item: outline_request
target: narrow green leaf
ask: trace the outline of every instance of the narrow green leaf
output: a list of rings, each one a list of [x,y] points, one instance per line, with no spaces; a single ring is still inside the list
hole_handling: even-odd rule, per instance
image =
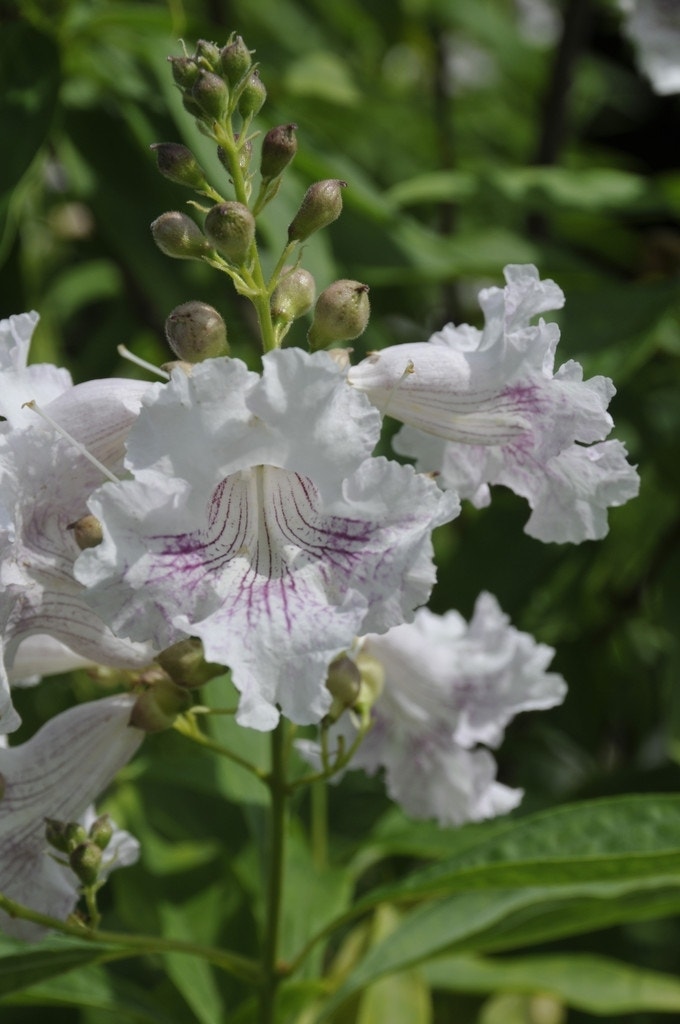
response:
[[[210,965],[197,957],[178,953],[168,953],[165,958],[169,976],[201,1024],[223,1024],[224,1019],[221,998]],[[160,909],[166,936],[184,941],[189,941],[193,938],[188,932],[187,922],[181,908],[165,902]]]
[[[106,953],[102,948],[90,945],[49,945],[38,948],[34,946],[27,947],[25,952],[11,953],[0,958],[0,997],[21,990],[37,983],[84,966],[100,962],[106,958]]]
[[[412,874],[397,884],[383,887],[364,898],[356,909],[367,909],[381,902],[439,896],[452,892],[491,888],[504,889],[635,878],[643,879],[666,874],[675,875],[680,869],[680,797],[673,795],[645,796],[635,795],[597,800],[560,807],[521,819],[507,821],[504,829],[494,830],[487,839],[482,831],[480,840],[451,858]]]
[[[523,889],[469,892],[424,905],[404,917],[402,923],[384,942],[370,950],[316,1020],[323,1021],[340,1005],[380,977],[415,966],[446,950],[503,950],[560,937],[592,931],[626,921],[641,920],[672,914],[680,911],[680,872],[676,876],[574,885],[548,886]]]
[[[590,954],[561,954],[502,959],[487,959],[464,955],[439,958],[420,967],[422,975],[434,989],[482,994],[499,991],[529,993],[550,993],[572,1007],[592,1013],[606,1015],[639,1011],[672,1012],[680,1010],[680,979],[658,972],[639,968],[612,959]]]

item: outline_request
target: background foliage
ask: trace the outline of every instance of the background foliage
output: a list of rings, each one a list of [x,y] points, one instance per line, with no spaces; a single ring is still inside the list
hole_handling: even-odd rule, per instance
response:
[[[619,390],[611,411],[643,479],[640,498],[610,515],[611,530],[604,543],[547,547],[522,534],[526,504],[499,489],[490,510],[466,512],[436,536],[440,574],[432,605],[469,614],[479,589],[492,590],[515,623],[558,649],[554,665],[571,685],[564,708],[516,720],[500,754],[501,780],[527,789],[521,816],[587,798],[678,792],[680,748],[680,323],[680,170],[671,159],[680,113],[678,97],[658,98],[637,71],[614,4],[603,0],[569,0],[554,6],[554,31],[542,36],[512,0],[232,0],[121,2],[114,0],[0,0],[0,265],[0,317],[34,307],[42,314],[32,358],[68,366],[76,379],[134,373],[115,353],[119,342],[157,363],[167,360],[162,323],[175,304],[195,298],[216,305],[228,322],[233,355],[246,355],[245,340],[255,331],[248,311],[220,277],[199,263],[168,260],[153,246],[148,226],[163,210],[179,208],[187,196],[157,173],[150,143],[184,141],[219,183],[223,172],[208,144],[184,114],[165,59],[201,37],[222,42],[235,27],[256,52],[269,95],[259,127],[296,121],[301,150],[267,219],[263,245],[276,254],[306,186],[316,178],[345,178],[345,213],[333,227],[309,240],[306,261],[321,288],[339,276],[368,282],[374,314],[361,350],[400,340],[422,340],[448,320],[474,321],[478,288],[499,281],[506,262],[533,262],[566,291],[560,358],[578,357],[587,374],[611,374]],[[341,1022],[578,1022],[623,1015],[641,1024],[660,1011],[680,1016],[679,982],[642,973],[646,969],[680,975],[679,878],[639,901],[652,886],[642,870],[611,901],[621,912],[588,921],[584,893],[563,892],[553,918],[563,920],[567,903],[581,926],[523,928],[529,904],[504,912],[507,945],[477,941],[413,973],[413,946],[392,961],[395,974],[326,1019]],[[258,845],[263,795],[249,778],[190,750],[181,738],[165,735],[150,740],[108,797],[107,808],[142,841],[144,863],[112,879],[107,909],[109,925],[254,949],[259,909]],[[349,776],[330,796],[334,847],[351,870],[314,878],[302,834],[291,836],[291,899],[285,929],[291,956],[311,915],[320,926],[371,885],[397,882],[412,862],[433,862],[492,839],[498,823],[446,833],[413,829],[385,802],[379,782]],[[242,996],[238,985],[188,957],[150,958],[103,965],[73,949],[87,966],[49,980],[36,960],[39,982],[26,990],[0,974],[1,1013],[7,1024],[29,1021],[39,1004],[45,1020],[96,1024],[109,1020],[213,1023]],[[92,687],[77,675],[19,695],[25,733]],[[338,976],[350,941],[371,949],[399,929],[399,913],[388,900],[356,931],[339,934],[334,950]],[[594,835],[613,806],[627,827],[600,854],[634,843],[646,800],[602,804]],[[469,890],[427,907],[465,921],[480,894]],[[553,841],[578,861],[579,849],[555,826]],[[437,935],[437,921],[424,920],[422,936]],[[435,955],[454,948],[448,930]],[[258,747],[261,736],[239,736],[238,742]],[[518,951],[481,960],[486,949]],[[535,892],[534,908],[557,898]]]

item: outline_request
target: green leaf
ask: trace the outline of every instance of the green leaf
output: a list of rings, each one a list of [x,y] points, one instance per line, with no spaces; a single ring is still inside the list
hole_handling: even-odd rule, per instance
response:
[[[37,983],[84,966],[103,961],[107,958],[107,953],[102,948],[89,944],[54,940],[37,946],[29,946],[20,952],[11,952],[0,957],[0,997],[24,989]]]
[[[470,892],[425,905],[404,917],[401,925],[381,944],[371,949],[317,1018],[318,1023],[326,1019],[349,998],[381,977],[413,967],[446,950],[503,950],[565,936],[587,932],[628,921],[641,920],[677,913],[680,909],[680,874],[669,878],[540,887],[524,889]]]
[[[165,957],[168,975],[196,1016],[197,1021],[201,1024],[221,1024],[224,1018],[221,998],[210,965],[197,957],[179,953],[168,953]],[[191,941],[193,937],[190,932],[183,909],[165,902],[160,909],[165,933],[168,937],[184,941]]]
[[[431,961],[420,968],[422,975],[434,989],[473,993],[490,993],[498,991],[529,993],[550,993],[570,1006],[591,1013],[606,1015],[639,1011],[671,1012],[680,1010],[680,979],[658,972],[643,969],[605,957],[587,954],[561,954],[502,959],[483,958],[465,955],[445,957]]]
[[[167,1006],[157,1006],[147,994],[129,982],[109,975],[101,968],[90,966],[64,976],[56,977],[0,999],[0,1005],[69,1007],[107,1011],[116,1014],[118,1018],[138,1024],[174,1024],[180,1018],[169,1016]]]
[[[680,797],[672,795],[635,795],[597,800],[560,807],[522,819],[505,821],[505,828],[494,829],[490,837],[478,841],[447,860],[414,873],[397,884],[380,888],[364,898],[356,909],[368,908],[379,902],[438,896],[458,891],[489,888],[504,889],[623,879],[645,879],[666,874],[680,877]]]

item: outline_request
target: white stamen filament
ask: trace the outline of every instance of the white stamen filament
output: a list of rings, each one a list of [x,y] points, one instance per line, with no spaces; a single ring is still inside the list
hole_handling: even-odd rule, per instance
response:
[[[58,433],[63,437],[84,457],[100,470],[103,475],[113,483],[119,483],[120,481],[109,469],[94,456],[78,441],[67,432],[66,429],[40,408],[34,400],[23,403],[23,407],[28,407],[42,418]]]
[[[167,380],[170,380],[170,374],[162,369],[136,355],[128,349],[122,344],[116,347],[119,355],[136,365]]]

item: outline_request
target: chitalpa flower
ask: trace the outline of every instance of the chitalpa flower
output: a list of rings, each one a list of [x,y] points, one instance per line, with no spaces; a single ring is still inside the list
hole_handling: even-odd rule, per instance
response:
[[[128,724],[135,697],[119,695],[79,705],[54,717],[24,744],[0,749],[0,890],[5,896],[41,913],[63,920],[72,912],[79,898],[80,883],[71,869],[62,863],[63,858],[47,843],[46,820],[82,823],[86,832],[91,826],[95,816],[90,806],[118,772],[134,755],[145,734]],[[103,880],[113,868],[130,864],[137,859],[139,848],[137,841],[127,833],[115,828],[103,853],[99,879]],[[39,938],[45,930],[41,925],[11,918],[0,910],[0,930],[17,938],[28,940]]]
[[[104,543],[81,554],[75,570],[95,610],[110,624],[115,634],[135,640],[150,639],[160,650],[188,635],[202,639],[207,661],[229,666],[240,696],[239,723],[262,730],[274,728],[281,713],[299,724],[321,720],[331,701],[324,684],[328,662],[360,632],[381,632],[412,617],[414,608],[427,600],[434,578],[430,537],[433,527],[452,518],[459,508],[455,496],[443,494],[432,481],[407,467],[370,455],[380,435],[380,417],[363,395],[347,387],[345,375],[325,353],[309,354],[293,348],[265,354],[261,376],[236,359],[210,359],[193,367],[190,375],[176,369],[169,384],[152,386],[129,436],[127,464],[135,479],[104,484],[90,500],[90,509],[103,525]]]
[[[397,626],[381,636],[369,635],[363,639],[358,661],[370,655],[384,672],[384,682],[371,711],[372,724],[348,765],[372,775],[383,768],[388,795],[414,818],[435,818],[443,827],[486,819],[510,811],[520,803],[523,793],[496,781],[496,763],[488,748],[499,747],[507,724],[521,711],[551,708],[563,701],[567,686],[560,675],[546,671],[555,651],[513,627],[491,594],[480,594],[469,624],[455,610],[439,616],[421,607],[412,623]],[[345,712],[329,730],[328,745],[332,757],[350,749],[357,735],[358,720],[353,712]],[[319,744],[302,741],[298,746],[305,757],[318,767],[321,761]]]
[[[527,499],[532,510],[525,532],[543,541],[576,542],[603,537],[607,531],[607,507],[623,504],[638,493],[639,481],[636,470],[627,463],[625,446],[617,440],[604,441],[614,424],[606,408],[615,391],[610,379],[599,376],[584,381],[581,366],[571,359],[554,372],[555,349],[560,336],[558,326],[533,317],[564,305],[563,291],[551,280],[541,281],[534,265],[510,265],[505,268],[506,287],[482,289],[479,299],[485,318],[484,329],[449,325],[425,343],[400,344],[375,353],[348,371],[350,384],[364,392],[380,410],[406,424],[394,438],[395,451],[415,458],[418,470],[437,472],[439,483],[481,507],[490,501],[489,484],[502,484]]]
[[[680,5],[677,0],[619,0],[619,5],[624,14],[624,30],[634,45],[639,66],[649,80],[655,92],[662,95],[680,94]]]
[[[12,667],[19,648],[29,637],[48,636],[60,643],[59,663],[63,670],[85,661],[127,668],[143,667],[154,655],[149,643],[135,644],[117,638],[82,599],[83,588],[73,577],[73,564],[80,550],[76,526],[88,512],[87,499],[108,473],[121,470],[125,436],[135,418],[148,383],[130,380],[96,380],[73,386],[67,372],[48,365],[26,366],[27,349],[37,315],[25,314],[0,323],[0,409],[6,420],[0,433],[0,586],[0,734],[14,730],[20,723],[9,696],[8,675],[19,679],[37,674],[29,656],[18,672]],[[24,403],[35,400],[52,421],[70,433],[70,441]],[[93,464],[88,455],[94,456],[100,465]],[[32,641],[34,654],[40,641]]]

